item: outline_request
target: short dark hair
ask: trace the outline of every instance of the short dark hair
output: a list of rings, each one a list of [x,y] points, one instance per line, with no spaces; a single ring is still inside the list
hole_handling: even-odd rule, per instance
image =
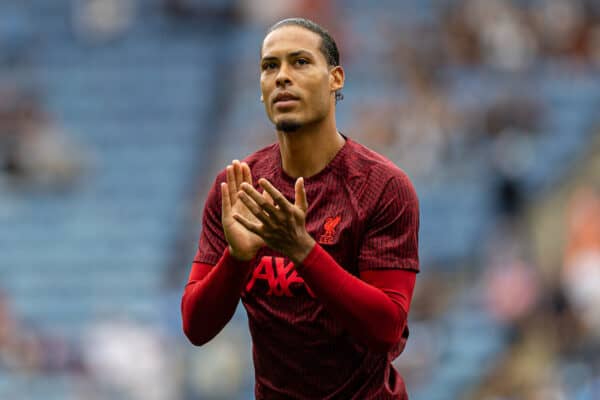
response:
[[[337,45],[335,41],[328,31],[316,23],[308,19],[296,17],[294,18],[290,18],[284,19],[276,23],[269,28],[266,34],[270,33],[281,27],[291,25],[299,26],[309,30],[319,35],[321,39],[321,45],[319,49],[324,56],[329,66],[340,66],[340,57]],[[343,95],[340,91],[336,91],[335,96],[336,102],[343,99]]]

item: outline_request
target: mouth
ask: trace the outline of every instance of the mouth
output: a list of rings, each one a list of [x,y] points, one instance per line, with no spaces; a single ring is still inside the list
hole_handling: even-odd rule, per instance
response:
[[[299,100],[300,99],[296,96],[288,92],[282,92],[284,93],[280,93],[274,98],[273,102],[274,104],[287,105],[291,104],[294,102]]]

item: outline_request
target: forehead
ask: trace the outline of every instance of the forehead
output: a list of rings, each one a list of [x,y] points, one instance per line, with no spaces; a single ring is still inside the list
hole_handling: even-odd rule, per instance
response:
[[[301,50],[309,51],[316,55],[320,54],[321,41],[321,37],[317,34],[309,30],[299,26],[290,25],[279,28],[269,33],[265,38],[262,45],[261,52],[262,57],[272,56],[276,57]]]

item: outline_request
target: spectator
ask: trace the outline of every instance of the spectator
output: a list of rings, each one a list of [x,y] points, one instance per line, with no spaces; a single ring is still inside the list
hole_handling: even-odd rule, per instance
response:
[[[402,80],[407,90],[406,97],[387,98],[371,107],[361,105],[359,110],[354,113],[357,117],[357,122],[351,125],[357,127],[356,135],[360,136],[360,140],[397,162],[414,178],[432,179],[437,171],[451,158],[450,149],[453,141],[460,141],[468,129],[461,111],[457,110],[449,99],[442,81],[432,52],[428,52],[399,43],[394,56],[397,61]]]
[[[585,52],[584,44],[586,32],[586,18],[584,4],[579,0],[543,0],[538,7],[532,10],[534,26],[537,32],[537,36],[541,39],[543,50],[547,55],[554,57],[563,57],[567,56],[584,58]]]
[[[538,45],[535,33],[528,22],[527,16],[523,9],[516,7],[511,2],[502,0],[464,0],[449,10],[444,17],[444,26],[449,35],[446,41],[451,58],[461,63],[482,63],[501,70],[509,71],[520,71],[530,66],[534,60],[537,54]]]
[[[598,310],[600,306],[600,197],[599,192],[591,187],[584,187],[578,189],[574,194],[570,202],[567,212],[567,234],[564,261],[563,279],[567,295],[580,316],[591,336],[600,339],[600,314]]]
[[[164,0],[164,9],[167,15],[177,18],[210,21],[216,21],[233,23],[240,22],[241,18],[241,14],[236,1],[230,0],[223,1],[215,0],[210,1],[204,0]]]
[[[1,145],[0,162],[2,171],[16,184],[63,188],[72,184],[80,173],[83,164],[77,149],[42,107],[37,96],[27,95],[16,89],[0,88],[0,141]]]
[[[117,392],[132,400],[141,399],[171,399],[176,398],[180,395],[175,372],[172,368],[174,354],[167,350],[168,344],[163,341],[160,333],[150,326],[123,317],[111,318],[96,321],[88,327],[82,345],[84,361],[93,377],[102,388],[110,393]]]
[[[123,36],[131,27],[135,19],[137,6],[136,0],[74,0],[72,10],[72,22],[74,31],[77,37],[85,42],[93,44],[108,42]]]

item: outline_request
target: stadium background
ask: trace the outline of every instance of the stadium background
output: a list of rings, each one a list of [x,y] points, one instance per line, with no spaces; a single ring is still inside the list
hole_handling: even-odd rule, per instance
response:
[[[391,158],[411,175],[421,199],[421,269],[410,317],[411,337],[403,355],[397,361],[413,400],[600,399],[600,3],[593,0],[455,0],[400,1],[266,0],[3,0],[0,9],[0,399],[251,399],[253,382],[249,340],[243,309],[214,341],[199,350],[187,342],[180,329],[179,302],[197,240],[204,196],[218,169],[275,139],[258,98],[258,51],[266,27],[283,16],[307,16],[329,28],[338,41],[347,75],[344,100],[338,106],[339,130]]]

